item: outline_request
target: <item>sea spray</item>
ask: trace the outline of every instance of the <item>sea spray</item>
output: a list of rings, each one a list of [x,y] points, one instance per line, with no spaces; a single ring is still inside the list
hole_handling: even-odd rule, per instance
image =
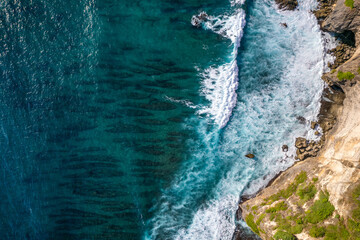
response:
[[[203,139],[196,142],[189,142],[190,155],[178,173],[171,187],[165,190],[161,202],[156,209],[157,213],[150,225],[149,238],[157,239],[231,239],[235,225],[235,215],[239,194],[253,194],[266,185],[279,171],[284,170],[294,163],[295,150],[293,146],[296,137],[307,135],[310,130],[310,120],[316,120],[323,86],[321,75],[326,69],[326,62],[330,59],[325,55],[324,40],[316,20],[311,11],[317,5],[315,0],[301,0],[297,11],[282,11],[271,1],[256,1],[249,4],[247,12],[247,24],[240,50],[234,50],[238,57],[219,67],[211,67],[202,74],[203,84],[202,93],[210,103],[198,112],[206,114],[215,124],[214,128],[204,119],[197,120],[191,119],[188,124],[193,124],[198,130],[198,135]],[[221,32],[216,23],[207,27],[217,33]],[[256,154],[254,159],[248,159],[243,156],[248,153]],[[284,144],[289,145],[289,151],[285,153],[281,149]],[[232,78],[237,71],[238,83]],[[237,97],[231,97],[234,91],[237,91]],[[236,62],[236,66],[230,67],[232,62]],[[286,29],[282,23],[287,23]],[[299,119],[305,119],[305,123]],[[223,128],[220,132],[217,128]]]
[[[204,24],[206,28],[231,40],[233,48],[230,58],[230,62],[220,66],[211,66],[204,71],[201,75],[203,82],[202,93],[210,103],[210,104],[197,112],[201,115],[205,114],[210,118],[221,128],[225,127],[231,115],[232,111],[236,104],[237,97],[236,92],[238,85],[238,67],[236,59],[241,38],[243,34],[243,29],[245,25],[245,13],[243,9],[237,9],[233,15],[227,16],[209,17],[208,21]]]

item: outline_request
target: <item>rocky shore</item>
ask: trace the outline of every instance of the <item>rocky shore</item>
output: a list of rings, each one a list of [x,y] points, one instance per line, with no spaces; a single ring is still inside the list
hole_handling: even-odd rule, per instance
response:
[[[263,239],[327,239],[360,239],[360,85],[356,82],[360,81],[360,0],[319,0],[319,9],[314,12],[323,30],[335,33],[342,43],[331,51],[336,57],[335,63],[329,66],[332,70],[321,77],[328,85],[324,92],[322,100],[322,106],[318,118],[318,122],[313,122],[312,127],[322,138],[318,141],[309,141],[303,138],[296,138],[297,156],[299,162],[281,174],[268,186],[252,198],[241,201],[239,205],[238,217],[244,219],[251,230]],[[293,10],[294,1],[288,6],[283,4],[291,1],[277,1],[280,7],[286,10]],[[254,239],[238,232],[233,239]]]

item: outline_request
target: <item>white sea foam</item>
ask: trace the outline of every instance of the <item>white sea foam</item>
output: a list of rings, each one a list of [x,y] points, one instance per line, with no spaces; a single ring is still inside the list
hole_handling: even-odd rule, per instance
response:
[[[236,104],[237,99],[236,92],[238,85],[238,70],[236,58],[238,53],[238,49],[243,33],[243,29],[245,25],[245,13],[241,8],[237,12],[230,16],[222,16],[214,17],[210,16],[208,20],[205,24],[205,28],[209,29],[218,34],[230,39],[233,45],[233,49],[230,62],[220,66],[211,66],[201,74],[203,81],[202,93],[210,103],[210,105],[205,107],[198,111],[198,114],[203,115],[204,114],[211,118],[221,128],[225,126],[231,115],[232,111]]]
[[[261,28],[255,29],[259,34],[255,36],[266,36],[266,41],[259,44],[267,53],[268,61],[276,61],[270,56],[284,54],[280,58],[284,67],[280,75],[267,84],[256,86],[264,77],[255,71],[248,79],[239,79],[242,85],[251,85],[250,91],[240,85],[239,92],[240,99],[235,108],[237,81],[238,72],[236,61],[237,49],[240,39],[231,37],[233,31],[221,29],[226,23],[218,24],[214,21],[208,28],[233,40],[234,48],[232,61],[221,66],[207,69],[203,75],[203,93],[210,102],[210,106],[199,113],[206,113],[221,127],[225,126],[232,113],[234,118],[227,124],[220,138],[219,131],[207,131],[207,123],[199,124],[198,133],[204,140],[200,143],[190,143],[193,154],[192,158],[184,164],[172,186],[165,191],[157,216],[153,223],[153,229],[151,237],[155,240],[158,236],[169,239],[231,239],[235,225],[235,215],[239,194],[253,194],[266,185],[279,171],[284,170],[294,163],[295,150],[294,143],[297,136],[310,136],[310,121],[315,120],[320,107],[320,100],[324,83],[321,79],[322,73],[327,70],[326,61],[331,60],[325,49],[333,46],[333,40],[329,36],[323,37],[316,20],[310,11],[316,4],[315,0],[299,0],[299,11],[280,11],[274,13],[275,6],[272,1],[256,3],[258,8],[253,13],[267,17]],[[204,188],[209,199],[195,208],[193,202],[199,200],[198,196],[205,193]],[[250,152],[255,153],[255,159],[248,159],[243,156]],[[283,144],[289,145],[289,151],[285,153],[280,150]],[[253,52],[248,52],[250,58],[256,53],[263,53],[261,49]],[[215,182],[212,189],[207,189],[208,181]],[[296,119],[300,116],[306,119],[305,125]],[[285,29],[281,25],[285,21],[289,27]],[[220,171],[221,177],[214,177]],[[190,223],[187,219],[191,215]],[[240,33],[241,39],[242,27]]]

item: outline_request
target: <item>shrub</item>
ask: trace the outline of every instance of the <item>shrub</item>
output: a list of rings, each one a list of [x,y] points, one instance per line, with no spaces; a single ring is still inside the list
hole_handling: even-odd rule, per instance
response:
[[[357,71],[358,74],[360,74],[360,66]]]
[[[345,0],[345,6],[350,7],[352,10],[354,7],[354,0]]]
[[[249,227],[250,227],[253,232],[259,235],[259,230],[255,222],[254,221],[254,216],[251,214],[249,214],[245,219],[245,221]]]
[[[312,184],[310,185],[309,185],[304,188],[302,188],[298,189],[297,194],[300,198],[301,199],[307,201],[313,198],[315,195],[317,191],[315,186]]]
[[[259,225],[262,220],[263,220],[266,215],[264,212],[263,214],[261,214],[256,222],[256,225]]]
[[[275,235],[274,234],[274,239],[277,240],[296,240],[296,237],[289,233],[282,231],[277,231]]]
[[[332,69],[330,73],[332,74],[336,72],[336,69]]]
[[[304,182],[307,178],[307,173],[305,171],[301,171],[295,178],[295,184],[299,185],[299,184]]]
[[[315,226],[311,228],[309,232],[309,235],[312,237],[317,238],[325,236],[325,233],[326,231],[324,227],[319,227]]]
[[[334,207],[328,200],[328,195],[326,195],[322,192],[320,192],[320,199],[314,202],[314,203],[306,213],[306,220],[311,223],[315,224],[320,222],[331,216],[335,208]]]
[[[341,223],[337,226],[333,225],[329,225],[326,229],[325,237],[324,240],[348,240],[350,236],[349,232],[346,230],[345,226]]]
[[[289,185],[286,189],[281,190],[277,193],[265,199],[263,203],[265,205],[270,204],[282,198],[286,199],[296,192],[298,185],[302,183],[307,179],[307,175],[305,171],[302,171],[296,176],[294,182]]]
[[[282,210],[286,210],[288,208],[287,204],[284,201],[277,203],[275,206],[270,208],[266,210],[266,213],[274,213]]]
[[[303,230],[303,225],[301,224],[297,224],[295,225],[290,227],[289,232],[292,234],[298,234],[302,232]]]
[[[351,80],[356,76],[353,73],[349,72],[345,72],[339,71],[337,75],[337,76],[340,81],[347,80]]]

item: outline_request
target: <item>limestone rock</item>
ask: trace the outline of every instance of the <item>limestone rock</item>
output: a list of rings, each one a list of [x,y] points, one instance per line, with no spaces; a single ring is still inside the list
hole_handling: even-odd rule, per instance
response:
[[[322,28],[327,31],[338,33],[342,33],[347,30],[353,31],[355,33],[357,32],[359,27],[360,27],[360,17],[359,10],[360,8],[359,1],[354,1],[354,7],[352,10],[351,8],[346,6],[345,4],[345,0],[338,0],[333,10],[325,20],[322,25]]]
[[[297,139],[296,137],[295,147],[299,149],[304,148],[306,148],[308,145],[307,140],[305,138],[299,137]]]

